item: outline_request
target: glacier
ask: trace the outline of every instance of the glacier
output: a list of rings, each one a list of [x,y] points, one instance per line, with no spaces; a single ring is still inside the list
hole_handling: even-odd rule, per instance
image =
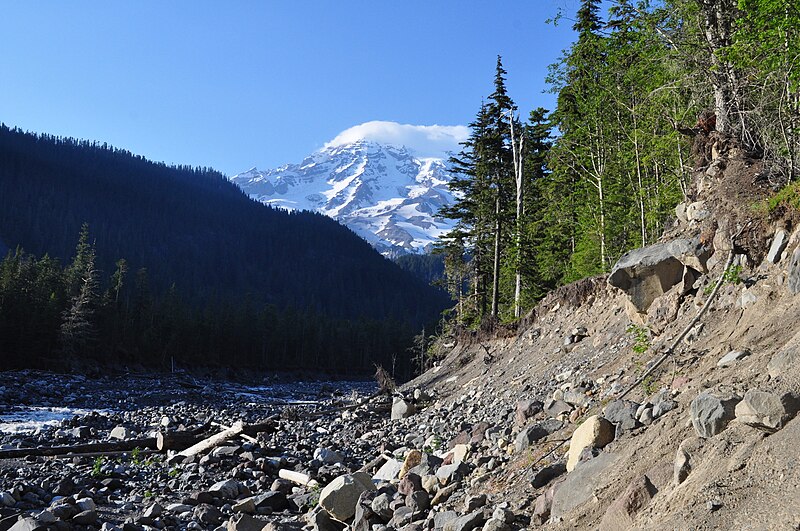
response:
[[[285,209],[314,211],[334,218],[349,228],[386,256],[429,252],[439,237],[454,227],[454,221],[436,217],[440,209],[453,203],[456,198],[447,185],[454,175],[444,153],[441,157],[421,156],[407,146],[390,144],[361,138],[346,142],[331,142],[297,164],[289,164],[262,172],[256,168],[231,176],[230,180],[235,183],[250,197],[265,204]]]

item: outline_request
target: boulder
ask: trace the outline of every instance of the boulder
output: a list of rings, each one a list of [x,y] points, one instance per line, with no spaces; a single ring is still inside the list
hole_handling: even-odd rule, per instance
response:
[[[117,426],[112,429],[109,435],[109,439],[115,439],[124,440],[128,439],[130,435],[128,429],[122,426]]]
[[[403,465],[403,463],[394,459],[390,459],[385,462],[375,474],[372,479],[384,481],[390,481],[398,478]]]
[[[800,246],[798,246],[792,254],[788,270],[787,281],[787,285],[790,292],[794,295],[800,293]]]
[[[613,424],[604,418],[597,415],[593,415],[588,418],[576,429],[571,438],[566,468],[568,472],[572,472],[575,468],[580,458],[581,452],[586,448],[601,448],[614,440],[615,434],[615,428]]]
[[[682,441],[677,450],[673,466],[673,485],[678,486],[686,479],[691,472],[692,468],[692,454],[696,453],[702,444],[702,439],[692,437]]]
[[[563,516],[576,507],[594,498],[595,490],[605,478],[604,472],[617,461],[617,456],[610,453],[603,453],[582,464],[567,476],[563,483],[559,485],[552,499],[551,517],[557,518]]]
[[[639,406],[637,403],[626,400],[613,400],[603,409],[603,417],[615,425],[617,433],[633,430],[638,424],[636,417],[636,413]]]
[[[354,516],[357,502],[362,492],[371,490],[375,490],[375,486],[372,482],[370,477],[364,472],[355,472],[357,473],[343,475],[336,478],[323,489],[320,494],[319,503],[331,516],[340,521],[345,521]]]
[[[325,464],[333,464],[342,463],[344,459],[341,454],[335,451],[325,448],[317,448],[314,452],[313,457],[318,460]]]
[[[563,423],[554,419],[550,419],[529,426],[521,431],[518,435],[515,441],[515,451],[518,453],[522,452],[535,442],[557,431],[563,427]]]
[[[777,229],[770,248],[767,255],[767,260],[774,264],[778,263],[788,243],[788,233],[783,229]]]
[[[771,378],[776,378],[797,377],[798,371],[800,367],[800,332],[798,332],[771,359],[767,366],[768,373]]]
[[[227,531],[261,531],[266,526],[267,522],[258,519],[248,515],[244,514],[232,518],[227,522],[226,527]]]
[[[733,395],[717,396],[708,392],[705,392],[698,395],[692,402],[690,408],[690,412],[692,424],[696,432],[700,437],[707,438],[714,436],[724,430],[727,425],[735,416],[735,407],[740,399]]]
[[[782,428],[795,408],[789,395],[782,397],[774,393],[766,392],[755,389],[750,389],[745,393],[744,397],[735,407],[736,420],[767,432],[774,432]]]
[[[572,411],[572,406],[566,402],[560,399],[550,399],[545,403],[544,410],[547,415],[551,417],[555,418],[562,414],[568,413]]]
[[[634,527],[634,519],[637,513],[647,506],[657,491],[647,476],[643,475],[633,480],[622,494],[615,500],[611,504],[606,511],[601,521],[599,530],[604,531],[615,531],[623,529],[630,529]]]
[[[645,314],[654,300],[668,291],[674,286],[683,282],[683,293],[690,289],[699,274],[706,272],[706,262],[709,255],[707,249],[696,240],[680,239],[633,250],[623,255],[613,268],[608,278],[609,284],[622,290],[627,294],[633,306],[639,314]]]
[[[443,531],[470,531],[479,527],[483,524],[485,520],[482,509],[478,509],[478,510],[458,518],[450,520],[444,524]]]
[[[540,488],[545,486],[555,478],[560,476],[566,473],[566,466],[562,463],[554,463],[543,468],[537,471],[531,483],[534,488]]]
[[[398,420],[406,418],[412,416],[416,412],[416,408],[413,404],[401,398],[396,397],[393,401],[391,412],[391,420]]]
[[[526,425],[528,420],[535,415],[543,410],[543,402],[536,400],[521,400],[517,402],[515,414],[515,422],[517,427],[521,427]]]
[[[225,499],[234,499],[238,497],[243,486],[239,481],[232,479],[218,482],[208,489],[208,492],[214,496]]]
[[[404,478],[409,472],[413,468],[421,464],[423,456],[421,450],[413,449],[407,453],[403,462],[402,466],[398,475],[399,478]]]

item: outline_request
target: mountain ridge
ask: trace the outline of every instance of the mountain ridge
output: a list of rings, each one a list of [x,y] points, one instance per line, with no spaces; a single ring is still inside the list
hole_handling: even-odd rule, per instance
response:
[[[386,256],[429,252],[440,235],[452,228],[453,222],[435,217],[440,208],[453,203],[454,197],[448,186],[453,174],[444,157],[421,157],[405,145],[359,139],[352,142],[326,146],[304,158],[300,163],[284,165],[264,171],[254,168],[230,177],[248,196],[265,204],[289,210],[305,210],[314,211],[336,219],[367,241]]]

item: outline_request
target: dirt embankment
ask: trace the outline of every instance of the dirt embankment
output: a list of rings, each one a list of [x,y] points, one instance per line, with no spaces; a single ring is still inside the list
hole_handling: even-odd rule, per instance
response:
[[[707,162],[694,172],[692,193],[676,210],[676,219],[653,252],[659,257],[636,255],[628,280],[634,286],[624,291],[606,284],[606,277],[586,280],[550,294],[513,333],[460,338],[439,365],[410,384],[435,390],[444,406],[452,403],[473,413],[471,421],[505,419],[509,431],[496,441],[509,457],[502,471],[480,486],[496,497],[510,501],[531,517],[531,524],[561,529],[797,529],[800,525],[800,463],[795,443],[800,435],[800,419],[796,418],[800,382],[800,233],[790,212],[769,216],[758,204],[769,192],[761,163],[719,139],[712,139]],[[582,452],[569,446],[586,443],[573,432],[595,414],[612,420],[611,443],[596,435]],[[684,330],[712,296],[714,285],[722,277],[705,314],[660,366],[641,382],[640,378]],[[529,443],[525,431],[551,420],[563,421],[563,427]],[[663,253],[677,255],[680,269],[675,284],[669,283],[663,260]],[[690,242],[698,248],[689,259],[675,250],[678,241]],[[561,467],[573,451],[580,462],[569,474]],[[618,396],[635,383],[635,388],[620,402]],[[642,280],[656,270],[656,281]]]

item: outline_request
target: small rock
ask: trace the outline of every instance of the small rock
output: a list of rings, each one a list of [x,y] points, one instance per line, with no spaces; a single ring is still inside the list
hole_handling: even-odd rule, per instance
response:
[[[771,246],[767,255],[767,260],[774,264],[778,263],[785,248],[788,242],[788,235],[786,231],[782,229],[777,230],[772,242]]]
[[[717,364],[718,367],[725,367],[733,365],[737,362],[743,359],[751,354],[749,350],[742,350],[738,351],[732,351],[728,353],[719,360]]]

